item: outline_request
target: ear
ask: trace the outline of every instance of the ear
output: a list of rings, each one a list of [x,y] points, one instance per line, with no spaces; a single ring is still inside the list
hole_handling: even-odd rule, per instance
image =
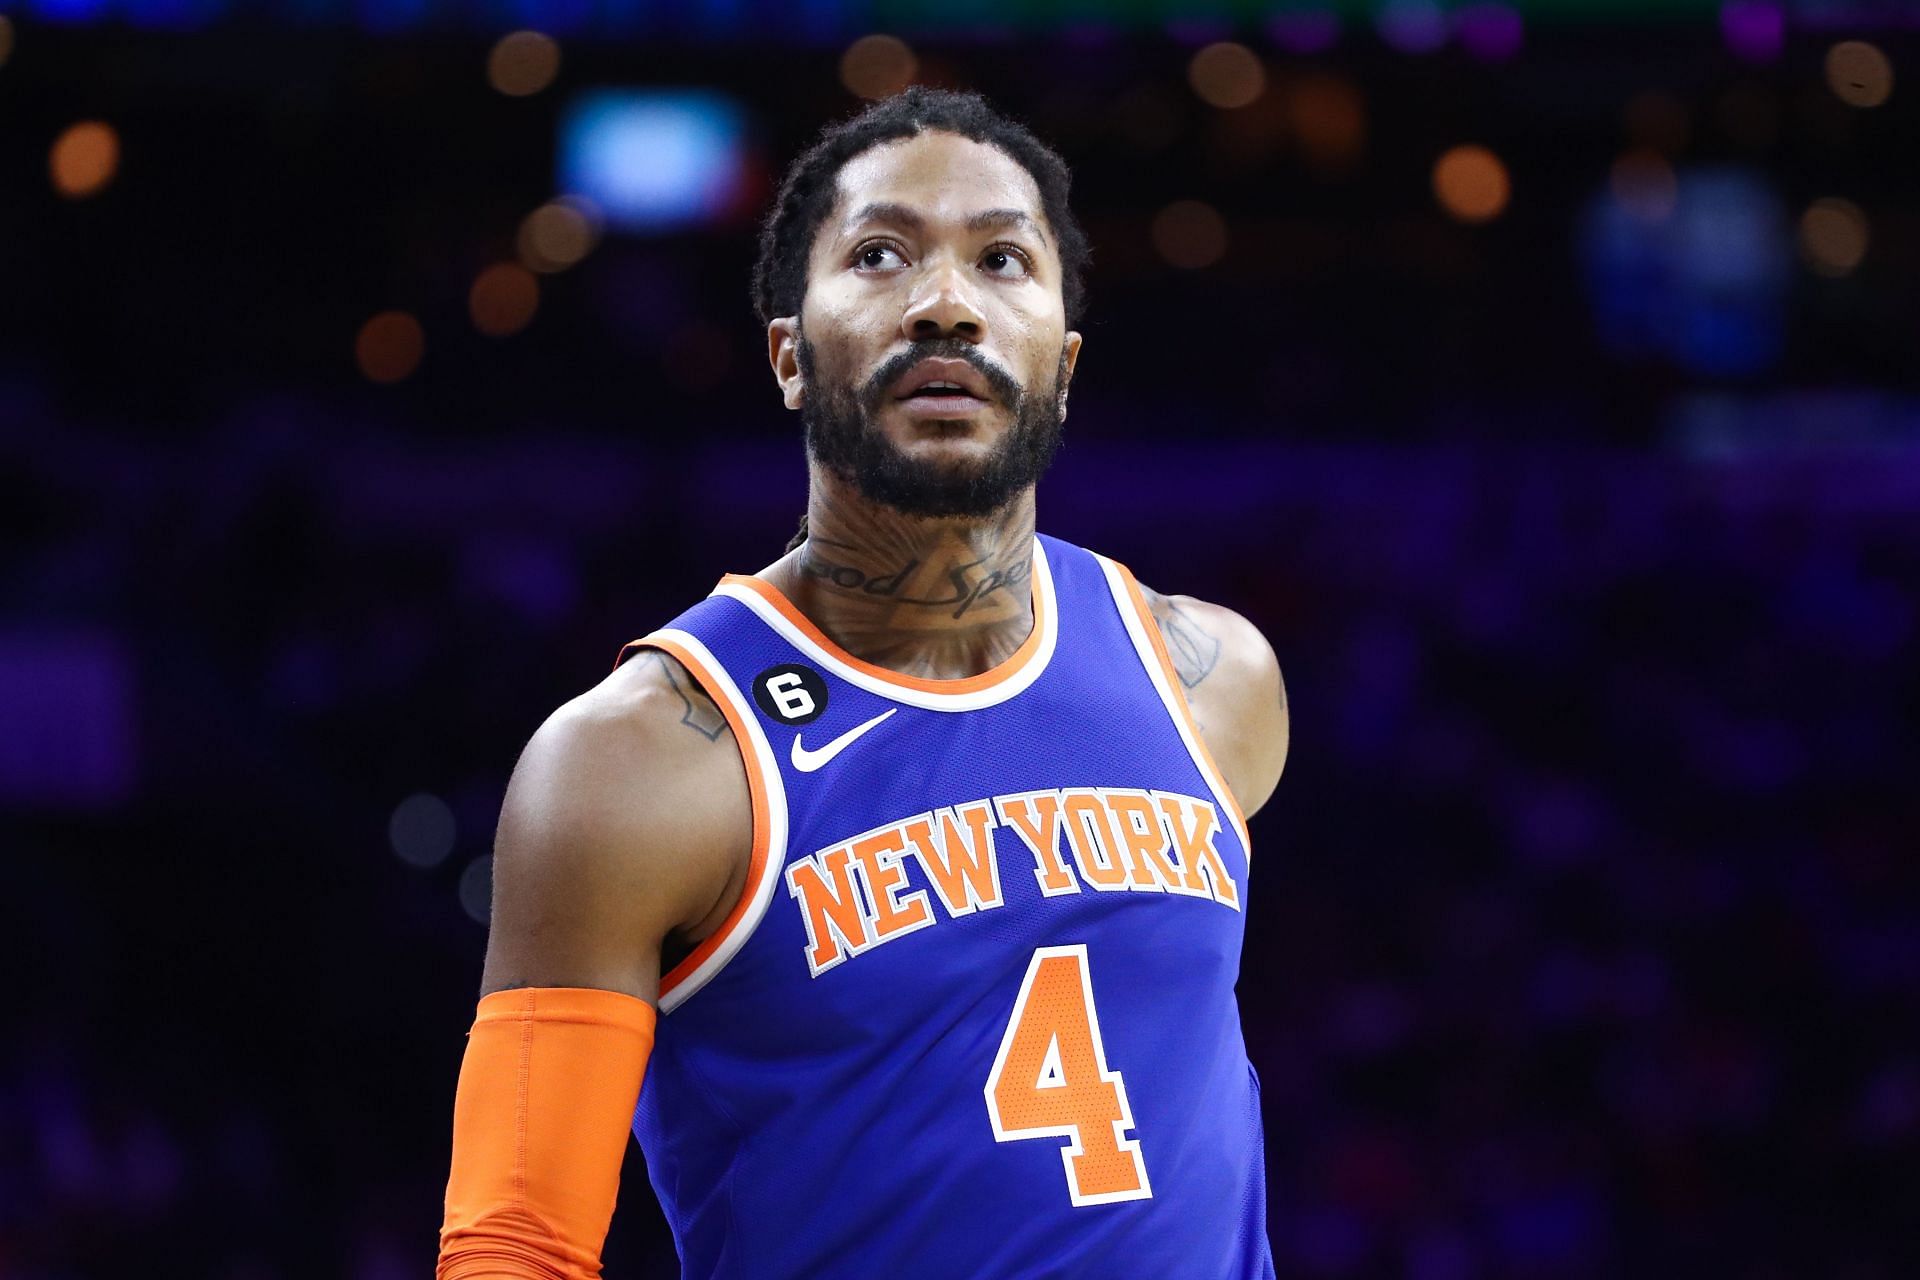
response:
[[[781,389],[783,404],[790,410],[796,410],[801,406],[804,388],[804,377],[799,367],[798,357],[799,339],[799,316],[788,316],[775,318],[768,325],[769,360],[775,379]]]
[[[1064,421],[1067,415],[1068,392],[1083,341],[1082,335],[1077,331],[1069,331],[1065,337],[1064,353],[1065,359],[1065,372],[1061,379],[1058,390],[1059,416]]]

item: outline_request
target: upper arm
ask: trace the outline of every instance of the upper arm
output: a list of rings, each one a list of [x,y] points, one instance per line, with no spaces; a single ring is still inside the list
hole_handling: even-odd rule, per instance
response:
[[[1161,632],[1186,697],[1206,743],[1242,810],[1251,817],[1271,796],[1284,768],[1291,737],[1286,692],[1276,655],[1259,628],[1233,610],[1186,596],[1163,595],[1141,586]]]
[[[663,951],[725,917],[742,876],[751,836],[751,804],[742,762],[724,720],[679,664],[651,649],[622,665],[597,688],[568,703],[547,719],[523,751],[507,789],[495,843],[493,905],[482,993],[523,986],[596,987],[657,1001]]]

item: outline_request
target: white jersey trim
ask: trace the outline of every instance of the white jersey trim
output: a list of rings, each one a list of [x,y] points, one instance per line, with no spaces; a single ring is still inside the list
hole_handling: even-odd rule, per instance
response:
[[[748,741],[742,742],[734,735],[746,767],[757,772],[766,797],[766,832],[754,834],[756,845],[764,833],[763,855],[757,880],[742,891],[748,898],[746,908],[718,944],[697,967],[659,995],[658,1006],[662,1014],[670,1013],[715,977],[745,945],[768,910],[784,871],[789,827],[788,811],[780,767],[751,701],[745,698],[723,665],[699,639],[683,630],[664,628],[635,643],[644,644],[665,640],[684,649],[705,669],[691,673],[709,694],[724,698],[734,714],[727,718],[736,726],[744,726]]]
[[[1134,606],[1122,572],[1115,562],[1096,552],[1095,557],[1099,563],[1118,611],[1139,659],[1202,779],[1210,789],[1216,806],[1232,825],[1250,868],[1252,853],[1250,839],[1237,804],[1196,737],[1196,732],[1169,685],[1142,618]]]

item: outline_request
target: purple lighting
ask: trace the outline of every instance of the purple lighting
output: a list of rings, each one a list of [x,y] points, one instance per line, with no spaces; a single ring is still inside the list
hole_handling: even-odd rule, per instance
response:
[[[1446,15],[1434,0],[1391,0],[1378,11],[1376,24],[1383,40],[1399,52],[1415,55],[1433,53],[1445,45],[1448,34]]]
[[[0,735],[0,806],[22,804],[49,808],[106,809],[129,799],[138,780],[137,695],[133,663],[122,640],[110,631],[20,629],[11,623],[0,635],[0,707],[6,707],[7,734]]]
[[[1502,62],[1510,59],[1520,52],[1524,36],[1524,24],[1519,12],[1505,4],[1493,3],[1478,3],[1463,8],[1455,14],[1456,31],[1463,47],[1475,58],[1488,62]]]
[[[1341,25],[1339,15],[1329,11],[1305,11],[1278,15],[1271,19],[1267,28],[1269,35],[1280,48],[1291,53],[1305,55],[1323,52],[1333,47],[1339,39]]]
[[[1785,12],[1778,0],[1728,0],[1721,8],[1721,24],[1723,35],[1730,50],[1745,61],[1757,63],[1771,62],[1778,59],[1783,49],[1785,32]]]

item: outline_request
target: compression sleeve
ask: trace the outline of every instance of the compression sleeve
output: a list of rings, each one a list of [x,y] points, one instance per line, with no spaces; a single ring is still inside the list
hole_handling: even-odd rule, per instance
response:
[[[627,1139],[658,1017],[648,1002],[617,992],[580,988],[522,988],[490,994],[480,999],[461,1068],[455,1099],[451,1174],[447,1188],[436,1280],[525,1277],[541,1280],[592,1280],[601,1274],[600,1253],[613,1211]]]

